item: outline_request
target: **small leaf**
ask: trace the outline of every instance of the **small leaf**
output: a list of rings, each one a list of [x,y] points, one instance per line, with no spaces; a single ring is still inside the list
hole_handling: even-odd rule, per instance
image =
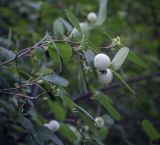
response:
[[[96,96],[96,98],[107,110],[112,117],[118,121],[121,120],[121,115],[120,117],[119,111],[118,113],[114,107],[113,106],[113,102],[109,100],[111,99],[107,99],[110,98],[104,95],[99,95],[101,96]]]
[[[80,32],[82,32],[82,30],[81,29],[78,21],[74,14],[70,11],[69,10],[65,10],[65,12],[69,20],[76,29]]]
[[[63,24],[68,31],[69,32],[71,32],[73,28],[72,27],[69,22],[62,18],[60,18],[61,23],[63,23]]]
[[[133,93],[135,93],[135,91],[123,80],[122,76],[113,70],[112,71],[117,78],[125,85],[127,89],[131,91]]]
[[[151,141],[157,140],[160,139],[160,134],[149,120],[143,120],[142,125],[143,129]]]
[[[49,106],[51,110],[55,116],[55,118],[57,118],[59,120],[63,121],[65,118],[65,111],[63,107],[57,102],[53,102],[49,100],[48,103]]]
[[[62,59],[64,64],[67,64],[70,59],[72,55],[72,49],[70,45],[66,44],[57,44],[57,48],[58,47],[60,51],[60,55]]]
[[[37,132],[33,134],[34,139],[37,144],[40,145],[45,145],[45,139],[46,139],[42,132]]]
[[[108,130],[106,127],[104,128],[100,128],[97,133],[98,136],[103,139],[107,136]]]
[[[94,121],[94,118],[85,110],[80,106],[76,104],[75,105],[76,107],[87,116],[93,121]]]
[[[62,35],[63,37],[64,33],[64,27],[60,20],[61,19],[56,19],[53,24],[54,33],[55,35],[58,34]]]
[[[107,103],[105,102],[109,103],[113,105],[114,104],[112,99],[106,95],[100,92],[99,92],[95,95],[97,95],[96,99],[100,100],[105,103]]]
[[[30,121],[30,120],[25,117],[24,116],[20,111],[18,114],[18,121],[25,129],[32,130],[33,127],[31,122]]]
[[[33,139],[31,135],[28,135],[26,139],[27,139],[27,145],[36,145],[36,143]]]
[[[64,145],[62,141],[51,131],[47,128],[46,127],[42,127],[42,129],[41,127],[39,132],[42,132],[44,136],[48,137],[52,142],[58,145]]]
[[[54,47],[56,51],[59,56],[60,56],[60,52],[57,46],[52,38],[48,32],[46,34],[53,45],[54,46],[53,49]]]
[[[93,137],[91,138],[96,141],[98,145],[106,145],[100,141],[102,140],[97,139],[99,138]]]
[[[50,44],[48,46],[49,49],[48,49],[49,54],[54,61],[54,62],[58,62],[60,67],[62,66],[62,61],[61,62],[60,51],[59,48],[56,46],[56,49],[55,49],[55,46],[53,44]],[[59,53],[57,53],[57,48]],[[56,45],[56,44],[55,45]]]
[[[137,53],[136,55],[133,51],[130,50],[128,55],[128,59],[134,63],[135,64],[140,66],[144,68],[147,68],[147,66],[145,62],[138,56],[137,57]]]
[[[100,1],[99,6],[99,8],[98,17],[95,25],[102,25],[104,22],[106,18],[107,8],[107,4],[108,0],[100,0],[99,3]]]
[[[125,60],[129,52],[129,48],[125,47],[122,47],[116,54],[111,63],[111,67],[113,70],[117,70],[121,67]]]
[[[92,121],[91,118],[90,118],[85,114],[80,113],[80,116],[81,118],[84,122],[94,134],[97,134],[97,130],[98,131],[96,127],[95,122]]]
[[[89,66],[90,64],[90,66],[93,65],[94,58],[95,56],[94,52],[90,49],[86,50],[88,51],[84,51],[84,55],[86,60]]]
[[[77,140],[77,137],[74,133],[67,125],[63,124],[62,124],[59,131],[62,135],[63,137],[67,139],[72,143]]]
[[[70,98],[66,96],[63,97],[63,102],[65,106],[68,106],[71,110],[75,110],[76,108],[74,103],[71,98]]]
[[[41,77],[41,79],[42,79],[48,82],[53,83],[60,86],[66,87],[69,83],[67,80],[61,77],[54,73],[53,74],[49,74]]]
[[[13,51],[6,49],[2,47],[0,47],[0,56],[1,60],[8,59],[13,59],[17,56],[16,55]]]

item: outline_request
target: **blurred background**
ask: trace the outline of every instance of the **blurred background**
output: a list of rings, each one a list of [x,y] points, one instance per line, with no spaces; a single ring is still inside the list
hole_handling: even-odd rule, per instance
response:
[[[160,0],[154,0],[150,1],[142,0],[125,0],[121,1],[115,0],[109,0],[107,7],[107,17],[103,25],[90,31],[89,41],[93,43],[96,46],[106,46],[110,44],[112,37],[120,36],[122,44],[128,47],[132,50],[145,62],[147,66],[146,68],[136,65],[129,61],[124,64],[123,68],[119,71],[126,80],[130,80],[129,85],[135,90],[135,94],[130,93],[124,86],[114,87],[114,84],[117,84],[117,80],[114,80],[109,89],[105,89],[102,91],[114,100],[116,108],[124,118],[121,121],[109,124],[109,132],[103,142],[106,144],[115,145],[115,144],[120,145],[128,144],[135,145],[160,144],[160,140],[156,140],[150,143],[148,136],[144,132],[142,128],[142,121],[146,119],[152,122],[156,129],[160,131],[160,68],[160,13]],[[44,37],[45,33],[48,32],[54,35],[54,22],[57,18],[61,17],[67,20],[64,10],[67,9],[73,12],[80,22],[86,21],[87,14],[92,11],[97,13],[99,9],[99,0],[21,0],[0,0],[0,47],[15,52],[31,46]],[[25,144],[24,137],[19,138],[20,131],[16,127],[15,122],[16,110],[13,104],[14,98],[8,100],[9,96],[5,96],[0,93],[0,144],[5,145],[20,145]],[[67,71],[62,74],[71,82],[68,91],[72,97],[82,95],[84,91],[80,89],[76,83],[79,69],[76,66],[77,62],[72,61],[77,59],[73,57],[69,66],[64,66]],[[13,67],[0,67],[0,88],[9,88],[14,86],[18,79],[18,75],[15,68]],[[22,61],[21,58],[19,68],[24,80],[30,75],[32,76],[40,71],[39,66],[43,67],[46,66],[45,61],[43,65],[40,59],[38,60],[38,64],[34,66],[34,59],[24,58]],[[94,115],[94,107],[98,105],[94,103],[96,102],[86,103],[90,100],[86,99],[79,100],[78,103],[86,108],[90,113]],[[42,100],[36,101],[35,107],[38,113],[43,116],[47,116],[46,107]],[[107,49],[101,49],[100,51],[107,53],[113,59],[113,52]],[[3,62],[4,55],[1,48],[0,55],[0,61]],[[106,114],[102,107],[100,115]],[[91,78],[89,84],[95,83]],[[103,86],[97,85],[98,90]],[[51,64],[49,68],[53,68]],[[36,55],[42,55],[40,53]]]

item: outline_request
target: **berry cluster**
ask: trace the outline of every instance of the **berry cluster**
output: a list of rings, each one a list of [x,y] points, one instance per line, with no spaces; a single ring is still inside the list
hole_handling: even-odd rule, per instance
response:
[[[111,69],[107,68],[109,67],[111,63],[110,59],[106,54],[102,53],[98,54],[97,54],[94,59],[94,66],[97,70],[98,78],[101,83],[107,85],[112,81],[113,77],[113,75]]]

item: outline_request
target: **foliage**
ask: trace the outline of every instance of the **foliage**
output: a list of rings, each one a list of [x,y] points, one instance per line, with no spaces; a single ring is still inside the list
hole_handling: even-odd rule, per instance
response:
[[[40,0],[25,0],[21,1],[15,0],[1,0],[0,5],[0,112],[0,123],[1,127],[0,132],[0,142],[4,145],[22,145],[26,144],[31,145],[68,145],[72,144],[101,145],[105,144],[116,145],[142,145],[151,144],[158,145],[160,141],[160,117],[159,96],[160,92],[159,88],[160,78],[159,65],[160,47],[159,10],[160,4],[159,0],[148,1],[140,0],[133,1],[125,0],[123,2],[114,0],[83,0],[79,1],[71,0],[48,0],[44,1]],[[99,53],[105,53],[111,58],[111,64],[109,67],[112,71],[114,78],[111,84],[105,85],[98,81],[98,71],[105,74],[107,70],[96,70],[94,66],[94,56]],[[55,133],[44,125],[52,120],[58,120],[60,127]],[[87,14],[91,12],[97,13],[97,21],[93,24],[87,20]],[[98,125],[95,121],[98,116],[104,120],[104,126]]]

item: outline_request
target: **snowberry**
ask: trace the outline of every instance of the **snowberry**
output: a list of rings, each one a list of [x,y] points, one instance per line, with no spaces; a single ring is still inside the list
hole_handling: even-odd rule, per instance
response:
[[[87,17],[88,21],[92,23],[96,22],[97,18],[97,14],[93,12],[90,12]]]
[[[51,131],[55,132],[59,130],[60,126],[59,122],[55,120],[52,120],[48,123],[47,123],[43,125],[51,130]]]
[[[101,128],[104,127],[105,123],[104,124],[104,119],[101,117],[97,117],[95,118],[95,122],[97,126],[97,127]]]
[[[110,59],[106,54],[100,53],[101,54],[97,54],[94,58],[94,65],[96,69],[101,70],[106,70],[110,64],[111,63]]]
[[[98,72],[98,78],[101,83],[107,85],[111,82],[113,78],[113,74],[111,70],[109,69],[105,69],[107,70],[98,70],[97,74]]]

